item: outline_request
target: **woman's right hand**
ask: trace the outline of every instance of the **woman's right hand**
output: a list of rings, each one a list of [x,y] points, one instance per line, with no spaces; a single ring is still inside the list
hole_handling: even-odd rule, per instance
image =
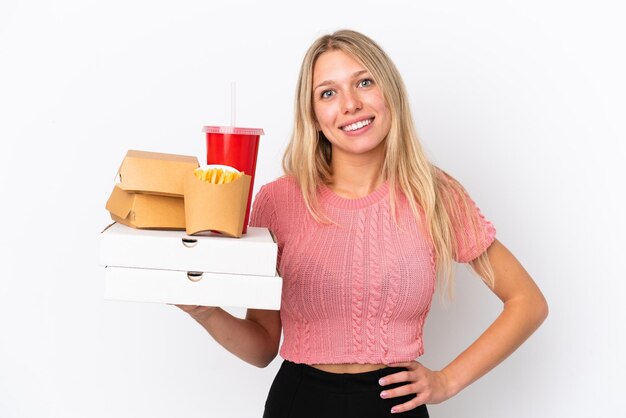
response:
[[[205,306],[195,305],[174,305],[190,315],[197,321],[201,323],[209,319],[209,317],[219,309],[218,307]]]
[[[258,367],[265,367],[277,356],[281,333],[281,324],[279,311],[269,310],[248,309],[245,319],[235,317],[225,310],[219,307],[213,307],[193,305],[174,305],[187,313],[208,331],[208,332],[216,341],[230,352],[245,361]]]

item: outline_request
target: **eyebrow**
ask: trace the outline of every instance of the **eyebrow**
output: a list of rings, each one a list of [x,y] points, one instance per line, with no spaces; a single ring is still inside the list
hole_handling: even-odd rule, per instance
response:
[[[313,90],[314,91],[320,87],[321,87],[334,84],[334,81],[332,80],[328,80],[324,81],[315,86]],[[368,73],[370,72],[366,70],[360,70],[352,74],[352,78],[356,78],[363,74]]]

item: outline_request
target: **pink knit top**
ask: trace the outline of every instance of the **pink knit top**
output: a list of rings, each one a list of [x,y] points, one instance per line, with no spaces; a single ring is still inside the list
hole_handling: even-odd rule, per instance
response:
[[[423,354],[422,333],[425,319],[429,311],[435,286],[435,263],[433,246],[414,217],[404,196],[399,194],[397,204],[398,224],[394,222],[390,209],[388,184],[384,184],[368,196],[356,199],[349,199],[338,196],[326,186],[319,186],[318,195],[325,213],[338,225],[316,223],[307,210],[298,185],[293,178],[283,177],[262,187],[255,198],[250,225],[269,228],[276,236],[279,248],[278,269],[283,279],[281,318],[284,335],[280,356],[295,363],[315,364],[358,363],[393,363],[413,360]],[[482,254],[494,239],[495,230],[475,206],[484,234],[476,239],[469,240],[466,247],[458,251],[457,262],[467,262]],[[460,230],[456,234],[468,232]]]

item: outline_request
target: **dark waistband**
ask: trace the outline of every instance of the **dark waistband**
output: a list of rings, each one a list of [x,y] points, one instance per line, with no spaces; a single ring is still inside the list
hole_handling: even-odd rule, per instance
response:
[[[376,370],[359,373],[333,373],[317,369],[309,365],[296,363],[286,360],[284,360],[281,366],[281,371],[290,377],[299,379],[309,384],[322,386],[331,391],[352,391],[381,390],[378,380],[383,377],[401,371],[405,371],[407,368],[395,367],[386,367]]]

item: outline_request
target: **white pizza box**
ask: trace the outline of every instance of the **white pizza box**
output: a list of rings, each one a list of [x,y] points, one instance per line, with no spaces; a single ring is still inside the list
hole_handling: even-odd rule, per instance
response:
[[[267,228],[249,227],[246,234],[239,239],[215,233],[204,235],[187,235],[185,231],[138,229],[114,222],[100,234],[100,265],[110,267],[145,268],[149,269],[208,272],[215,273],[266,276],[275,276],[278,248],[275,239]]]
[[[272,276],[224,274],[201,272],[115,267],[105,267],[105,299],[110,300],[208,306],[233,307],[241,307],[258,309],[279,310],[281,301],[282,279],[276,273]]]

